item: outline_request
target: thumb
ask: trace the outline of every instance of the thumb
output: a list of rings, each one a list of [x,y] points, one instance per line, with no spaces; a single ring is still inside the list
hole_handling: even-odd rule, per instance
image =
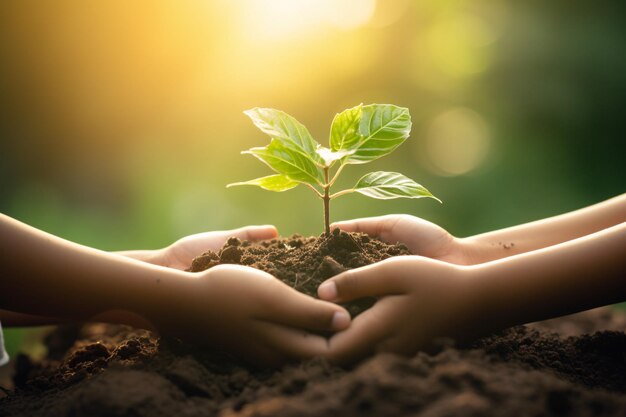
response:
[[[390,260],[356,269],[347,271],[327,280],[318,287],[318,296],[323,300],[337,302],[343,302],[366,297],[377,297],[386,295],[404,293],[404,287],[401,279],[395,270],[395,263]]]
[[[375,217],[363,218],[345,221],[336,222],[331,225],[331,228],[338,228],[346,232],[357,232],[364,233],[370,236],[379,238],[385,241],[390,239],[393,228],[400,218],[398,215],[386,215]]]
[[[231,231],[231,236],[239,238],[243,240],[256,241],[270,239],[274,238],[278,236],[278,232],[275,226],[271,225],[255,225],[253,226],[247,226]]]
[[[345,309],[335,304],[315,298],[295,290],[266,272],[248,267],[234,266],[216,266],[212,271],[239,271],[239,284],[245,289],[254,293],[254,299],[264,307],[256,314],[255,318],[300,329],[331,331],[340,331],[348,327],[350,323],[350,316]],[[229,280],[231,286],[233,280],[231,272]]]
[[[279,302],[274,302],[265,314],[271,314],[271,317],[258,316],[268,321],[283,324],[294,328],[325,331],[338,331],[343,330],[349,326],[351,320],[348,312],[343,308],[335,304],[313,298],[289,288],[290,292],[285,294],[280,298]]]

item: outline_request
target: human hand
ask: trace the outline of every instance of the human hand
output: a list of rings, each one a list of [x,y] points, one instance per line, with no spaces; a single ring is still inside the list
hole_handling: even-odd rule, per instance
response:
[[[456,238],[438,225],[417,217],[400,214],[358,219],[333,223],[330,228],[339,228],[347,232],[362,232],[391,244],[399,242],[405,244],[413,254],[461,265],[467,265],[471,263],[468,248],[463,239]]]
[[[391,258],[369,266],[344,272],[324,282],[318,289],[320,299],[336,302],[345,302],[365,297],[380,297],[374,305],[354,319],[349,328],[334,335],[330,340],[329,358],[336,363],[354,362],[376,352],[392,352],[409,355],[419,350],[428,348],[435,339],[441,337],[450,337],[463,341],[470,340],[478,336],[484,329],[477,313],[479,304],[472,286],[468,268],[417,256]]]
[[[270,225],[264,225],[262,226],[249,226],[227,231],[213,231],[190,235],[182,238],[165,248],[155,251],[151,251],[150,255],[143,258],[142,260],[162,266],[183,270],[189,268],[194,258],[199,255],[208,250],[217,252],[230,237],[236,237],[243,240],[256,241],[275,238],[278,233],[275,227]],[[132,257],[132,252],[126,253]]]
[[[350,325],[350,317],[346,310],[332,303],[316,299],[298,292],[263,271],[238,265],[220,265],[203,272],[193,274],[189,279],[161,280],[161,285],[177,285],[183,289],[163,287],[165,300],[156,304],[152,313],[146,314],[158,331],[176,336],[202,344],[220,348],[257,365],[276,366],[292,360],[299,360],[328,354],[328,339],[315,333],[342,330]]]

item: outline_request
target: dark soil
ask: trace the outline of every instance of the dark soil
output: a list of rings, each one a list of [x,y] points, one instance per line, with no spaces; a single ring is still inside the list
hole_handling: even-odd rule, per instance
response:
[[[253,267],[267,272],[299,291],[317,298],[317,289],[323,281],[346,270],[365,266],[394,256],[411,255],[407,247],[399,243],[390,245],[361,233],[347,233],[334,228],[332,235],[306,238],[297,235],[284,239],[276,239],[255,243],[234,238],[229,239],[219,252],[208,251],[195,258],[188,271],[199,272],[221,264],[239,264]],[[344,305],[353,317],[372,305],[374,301],[366,299]]]
[[[437,352],[417,354],[408,358],[387,354],[379,354],[350,369],[333,366],[318,358],[277,370],[251,369],[227,356],[173,339],[126,327],[98,324],[59,327],[45,339],[48,356],[40,362],[23,355],[16,357],[15,390],[0,400],[0,417],[27,417],[218,416],[222,417],[267,416],[416,416],[433,417],[458,416],[626,416],[626,312],[605,308],[558,319],[518,327],[481,339],[466,349],[442,344]],[[314,296],[320,282],[346,268],[356,267],[391,256],[408,253],[404,247],[387,245],[360,235],[337,234],[332,239],[295,237],[256,245],[232,240],[217,254],[208,253],[196,259],[192,269],[201,270],[218,264],[236,262],[257,267],[278,276],[286,283]]]
[[[470,349],[443,348],[436,354],[419,353],[409,358],[382,353],[351,369],[342,369],[316,359],[274,371],[252,370],[219,356],[171,339],[160,338],[148,332],[117,326],[94,325],[61,328],[45,341],[53,355],[37,364],[24,355],[17,358],[16,391],[0,400],[0,416],[57,417],[116,416],[353,416],[626,416],[626,335],[623,331],[626,321],[625,313],[607,308],[547,322],[517,327],[479,341]]]

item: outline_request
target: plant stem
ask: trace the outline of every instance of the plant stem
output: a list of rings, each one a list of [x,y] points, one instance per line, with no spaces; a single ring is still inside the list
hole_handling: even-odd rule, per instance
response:
[[[344,168],[345,164],[342,163],[339,167],[337,171],[335,173],[332,179],[329,184],[331,187],[337,179],[343,168]],[[327,183],[329,182],[327,181],[326,181]]]
[[[304,182],[301,184],[303,184],[308,187],[312,190],[321,198],[323,198],[323,194],[318,191],[313,185]]]
[[[340,196],[350,193],[355,192],[355,190],[353,189],[347,189],[338,192],[334,194],[330,195],[330,199],[333,199]]]
[[[330,235],[329,209],[330,196],[329,192],[330,188],[329,177],[329,167],[325,167],[324,170],[325,183],[324,188],[323,203],[324,201],[324,221],[325,231],[326,235]]]

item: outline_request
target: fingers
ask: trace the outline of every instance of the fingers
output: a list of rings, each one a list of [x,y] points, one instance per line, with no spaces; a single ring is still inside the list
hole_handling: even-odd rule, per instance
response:
[[[252,333],[254,333],[255,339],[267,346],[271,351],[275,352],[283,358],[290,360],[300,360],[325,355],[329,352],[328,342],[324,337],[303,331],[264,321],[258,321],[253,326]]]
[[[377,346],[382,343],[392,335],[394,331],[392,326],[394,321],[393,312],[394,305],[397,301],[398,296],[389,296],[380,300],[371,308],[355,318],[351,325],[347,330],[337,333],[330,339],[329,346],[329,359],[333,362],[340,364],[349,364],[360,360],[372,354],[377,351]]]
[[[390,227],[390,223],[395,216],[393,215],[385,215],[387,216],[370,217],[332,223],[330,228],[338,228],[347,232],[358,232],[367,234],[373,237],[380,237],[380,234]]]
[[[179,269],[184,269],[188,268],[194,258],[208,249],[214,251],[218,251],[229,237],[236,237],[243,240],[255,241],[275,238],[278,234],[277,229],[271,225],[262,225],[260,226],[248,226],[226,231],[217,231],[207,232],[190,235],[180,239],[165,249],[165,257],[164,265]]]
[[[407,246],[413,253],[435,258],[441,255],[442,250],[449,248],[455,238],[442,228],[433,223],[417,217],[401,214],[383,216],[359,219],[335,223],[331,226],[349,232],[362,232],[379,239],[390,244],[401,242]]]
[[[256,343],[250,349],[250,344],[244,349],[239,349],[237,355],[254,368],[260,369],[269,368],[278,368],[282,366],[287,362],[286,358],[282,356],[276,351],[261,344]]]
[[[381,352],[385,352],[398,354],[407,356],[415,353],[417,350],[416,346],[417,342],[414,340],[408,339],[403,335],[398,335],[396,336],[390,336],[382,341],[376,346],[375,350],[377,353]]]
[[[256,319],[301,329],[328,331],[338,331],[347,328],[350,323],[350,317],[346,310],[336,304],[312,298],[289,287],[268,273],[249,267],[237,265],[219,265],[204,273],[214,285],[213,291],[225,294],[219,301],[229,303],[227,296],[240,303],[246,303],[245,307],[250,308],[250,315]]]
[[[268,294],[266,309],[255,316],[258,318],[267,322],[277,323],[296,328],[321,331],[339,331],[349,327],[351,319],[348,312],[340,306],[326,301],[318,300],[294,290],[279,282],[281,290],[269,290],[273,293]]]
[[[390,258],[388,260],[364,267],[344,272],[326,281],[318,287],[318,295],[322,300],[337,302],[343,302],[366,297],[376,297],[393,294],[398,294],[404,292],[405,288],[403,281],[398,272],[398,267],[405,269],[402,265],[404,260],[397,258]]]
[[[227,233],[231,236],[237,237],[243,240],[256,241],[270,239],[274,238],[278,236],[278,232],[275,226],[271,225],[261,225],[257,226],[248,226],[233,230]]]
[[[398,214],[399,215],[389,215],[351,220],[333,223],[330,228],[339,228],[347,232],[357,232],[364,233],[390,243],[395,243],[401,241],[398,237],[398,223],[408,223],[415,219],[411,216]]]
[[[241,334],[235,337],[230,338],[224,337],[216,344],[219,348],[236,356],[243,360],[253,367],[261,369],[266,368],[276,368],[282,366],[287,362],[288,358],[278,350],[268,346],[254,331],[246,331],[245,334]]]

